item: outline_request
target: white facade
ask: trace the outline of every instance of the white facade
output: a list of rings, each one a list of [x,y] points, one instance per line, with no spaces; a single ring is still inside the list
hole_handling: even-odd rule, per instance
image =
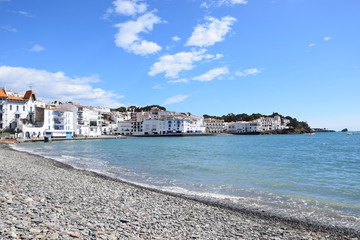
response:
[[[82,136],[87,136],[94,137],[102,135],[102,116],[101,112],[107,110],[107,109],[94,108],[90,107],[82,106],[82,105],[69,102],[69,103],[60,104],[56,107],[63,109],[67,109],[73,113],[73,128],[75,131],[75,135]]]
[[[117,133],[123,135],[156,135],[179,134],[202,134],[206,133],[205,127],[203,125],[203,121],[202,117],[192,115],[192,116],[178,114],[173,116],[166,115],[158,116],[157,119],[146,119],[143,114],[136,120],[123,121],[118,123],[118,128]]]
[[[0,89],[0,130],[14,130],[18,133],[20,124],[33,123],[35,116],[35,107],[42,107],[46,105],[42,101],[38,101],[35,94],[32,90],[28,90],[23,96],[15,92],[4,89]]]
[[[223,133],[225,130],[225,125],[224,120],[209,118],[208,119],[204,119],[204,125],[206,128],[206,132],[209,133]]]
[[[287,128],[286,125],[290,123],[291,122],[287,119],[280,119],[282,118],[278,115],[273,116],[275,117],[262,117],[256,120],[255,121],[260,124],[260,131],[263,132],[268,131],[279,130]]]
[[[258,133],[261,131],[260,126],[260,124],[256,122],[248,122],[242,121],[244,122],[232,122],[227,124],[227,132],[232,133],[238,134],[245,133]]]
[[[73,112],[65,109],[53,108],[36,108],[36,120],[35,124],[38,126],[42,125],[44,134],[43,135],[47,137],[58,138],[58,137],[65,138],[72,138],[74,133],[73,124]]]
[[[118,123],[118,126],[117,133],[121,135],[142,135],[144,134],[143,129],[143,121],[130,120],[128,121],[123,121]]]

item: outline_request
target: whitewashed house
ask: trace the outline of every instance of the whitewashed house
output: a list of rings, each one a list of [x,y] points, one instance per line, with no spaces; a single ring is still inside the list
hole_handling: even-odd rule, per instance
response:
[[[63,103],[57,106],[58,108],[70,110],[73,114],[73,128],[75,131],[75,135],[78,136],[94,137],[102,135],[102,115],[101,112],[103,111],[98,108],[89,107],[74,103],[70,102],[66,103]]]
[[[35,114],[35,108],[45,106],[44,102],[37,100],[35,93],[31,90],[26,91],[25,95],[21,95],[13,91],[9,90],[4,89],[0,89],[0,130],[12,130],[16,132],[20,132],[19,126],[25,124],[30,124],[34,122]]]
[[[142,135],[144,134],[143,129],[143,121],[129,120],[127,121],[123,121],[118,123],[118,128],[117,133],[121,135]]]
[[[204,119],[204,125],[206,129],[206,133],[223,133],[226,129],[225,130],[225,125],[224,120],[220,119],[208,118],[206,119]]]
[[[72,138],[74,133],[73,124],[73,112],[66,109],[40,107],[36,109],[36,116],[35,123],[38,127],[42,125],[43,133],[44,137],[59,138]],[[25,137],[30,137],[29,135]]]
[[[229,133],[238,134],[253,133],[257,133],[261,132],[260,124],[257,122],[252,122],[241,121],[237,122],[231,122],[227,124],[227,132]]]
[[[255,121],[260,124],[260,130],[261,132],[277,130],[281,130],[289,127],[286,125],[290,123],[290,120],[283,118],[283,119],[278,115],[273,116],[275,117],[262,117],[256,120]]]

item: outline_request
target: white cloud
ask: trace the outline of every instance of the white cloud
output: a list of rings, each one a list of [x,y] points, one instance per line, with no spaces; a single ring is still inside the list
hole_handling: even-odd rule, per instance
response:
[[[180,72],[185,71],[191,70],[195,67],[194,62],[200,61],[204,59],[212,59],[217,57],[213,55],[207,54],[205,49],[201,49],[198,51],[184,52],[180,52],[173,55],[165,55],[160,57],[158,62],[154,63],[148,73],[150,76],[154,76],[160,73],[164,72],[166,77],[177,78]]]
[[[307,46],[309,47],[314,47],[315,45],[315,43],[312,43]]]
[[[100,88],[94,88],[91,83],[100,81],[97,76],[74,78],[66,76],[64,72],[58,72],[54,73],[43,70],[19,67],[0,66],[0,85],[19,92],[25,92],[31,85],[39,98],[49,101],[58,100],[63,102],[68,101],[78,102],[86,105],[99,106],[117,107],[122,105],[117,99],[123,98],[123,96],[114,93]]]
[[[176,36],[172,37],[172,40],[175,41],[180,41],[182,39],[180,38],[181,37]]]
[[[327,41],[331,40],[331,37],[324,37],[324,40]]]
[[[260,71],[262,70],[260,70],[256,68],[249,68],[251,69],[247,69],[243,71],[237,72],[236,71],[235,75],[243,77],[250,75],[254,75],[262,72]]]
[[[186,43],[186,46],[194,46],[205,47],[214,45],[216,42],[220,42],[224,40],[225,35],[231,30],[231,26],[236,20],[235,18],[228,16],[221,18],[220,20],[212,17],[207,17],[204,19],[208,22],[197,26],[196,26],[191,36]]]
[[[203,82],[212,81],[214,79],[218,79],[223,75],[229,74],[229,71],[227,67],[223,67],[221,68],[215,68],[202,75],[198,76],[193,78],[193,80],[195,80]]]
[[[168,83],[188,83],[189,82],[188,79],[184,78],[180,79],[174,80],[169,80]]]
[[[118,24],[114,26],[120,28],[118,32],[115,36],[115,42],[116,46],[120,47],[128,51],[138,55],[142,55],[153,54],[161,50],[161,48],[158,44],[144,40],[140,38],[139,34],[143,32],[147,33],[153,30],[154,24],[162,23],[162,20],[157,16],[151,12],[150,12],[141,16],[134,21],[130,21],[123,23]]]
[[[201,7],[208,8],[212,7],[229,6],[239,5],[239,4],[243,5],[248,3],[248,1],[246,0],[207,0],[201,4]]]
[[[30,49],[29,50],[29,51],[34,52],[40,52],[46,49],[42,46],[38,44],[36,44]]]
[[[18,13],[24,16],[29,17],[30,17],[31,19],[32,15],[25,11],[18,11]]]
[[[153,89],[157,89],[155,90],[164,89],[164,87],[163,87],[159,84],[156,85],[151,88]]]
[[[11,32],[17,32],[17,29],[8,25],[4,26],[1,26],[1,29]]]
[[[170,105],[168,104],[178,103],[183,101],[187,99],[190,95],[177,95],[172,97],[171,97],[165,100],[163,104],[161,105]]]
[[[133,16],[137,14],[141,14],[145,12],[147,9],[147,5],[141,1],[135,0],[117,0],[113,2],[113,8],[108,9],[107,13],[115,13],[127,16]]]

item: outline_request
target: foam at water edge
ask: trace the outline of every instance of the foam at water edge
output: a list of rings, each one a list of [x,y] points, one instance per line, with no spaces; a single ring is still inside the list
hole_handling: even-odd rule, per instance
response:
[[[15,144],[10,145],[13,149],[53,159],[60,162],[64,162],[72,166],[77,169],[92,171],[112,178],[116,178],[122,181],[149,189],[158,190],[169,193],[182,195],[203,201],[218,202],[237,208],[260,212],[266,212],[272,215],[287,218],[293,218],[308,222],[312,222],[329,226],[336,226],[354,229],[358,231],[360,230],[360,218],[347,215],[333,209],[324,207],[319,207],[320,204],[316,203],[311,204],[305,200],[297,200],[289,198],[287,202],[282,198],[278,196],[273,196],[278,202],[270,202],[265,198],[260,196],[256,198],[243,197],[239,196],[233,196],[219,193],[203,192],[194,191],[178,186],[158,186],[151,184],[136,181],[123,178],[119,176],[118,167],[103,168],[95,169],[89,166],[83,166],[81,167],[73,162],[76,157],[64,155],[58,156],[49,156],[44,153],[35,153],[34,149],[24,148]]]

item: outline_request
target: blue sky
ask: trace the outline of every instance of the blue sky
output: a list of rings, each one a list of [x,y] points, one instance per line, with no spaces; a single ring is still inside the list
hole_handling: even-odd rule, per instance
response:
[[[338,130],[346,127],[352,130],[360,130],[360,2],[356,0],[339,1],[331,0],[136,0],[49,1],[41,0],[0,0],[0,87],[6,86],[22,93],[31,86],[38,96],[47,101],[57,100],[78,102],[83,104],[113,107],[135,105],[142,106],[154,104],[164,105],[170,110],[198,114],[223,115],[229,113],[258,113],[269,114],[276,112],[306,121],[313,127],[324,127]]]

